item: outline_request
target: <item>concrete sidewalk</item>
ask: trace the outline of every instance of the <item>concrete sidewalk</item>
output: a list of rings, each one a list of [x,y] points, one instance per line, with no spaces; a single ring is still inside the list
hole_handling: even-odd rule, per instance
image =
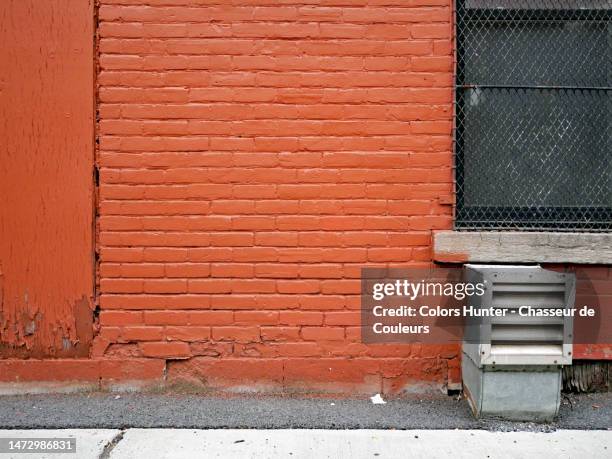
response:
[[[612,451],[612,431],[589,431],[561,430],[553,432],[491,432],[479,430],[290,430],[250,430],[228,429],[218,430],[166,429],[82,430],[1,430],[0,438],[13,437],[26,438],[73,437],[77,439],[77,454],[0,454],[0,458],[99,459],[169,459],[201,457],[230,459],[235,458],[290,458],[294,459],[331,458],[335,459],[386,458],[493,458],[590,458],[609,458]]]

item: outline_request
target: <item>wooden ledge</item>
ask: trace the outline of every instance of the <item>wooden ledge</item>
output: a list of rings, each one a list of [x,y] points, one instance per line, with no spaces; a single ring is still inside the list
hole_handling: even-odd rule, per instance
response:
[[[438,262],[458,263],[469,262],[524,263],[565,263],[588,264],[612,264],[612,233],[518,232],[503,231],[499,232],[436,231],[434,235],[434,260]]]

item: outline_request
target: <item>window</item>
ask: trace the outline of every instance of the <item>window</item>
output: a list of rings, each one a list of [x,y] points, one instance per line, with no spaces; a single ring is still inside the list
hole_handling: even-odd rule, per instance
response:
[[[612,0],[457,0],[457,24],[456,131],[455,135],[457,200],[456,229],[495,229],[611,231],[612,225]]]

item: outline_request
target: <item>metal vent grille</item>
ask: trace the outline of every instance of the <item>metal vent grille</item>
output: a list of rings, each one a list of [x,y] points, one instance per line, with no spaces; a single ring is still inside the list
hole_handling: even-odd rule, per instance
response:
[[[534,315],[521,315],[518,310],[522,307],[529,307],[534,312],[546,309],[561,309],[568,312],[574,307],[575,295],[575,274],[563,273],[546,270],[538,266],[484,265],[464,265],[464,279],[471,283],[483,283],[485,287],[485,295],[470,298],[470,305],[482,309],[504,310],[506,315],[494,315],[475,318],[467,317],[464,336],[463,351],[477,366],[490,365],[494,366],[517,365],[559,365],[571,363],[573,324],[573,317],[569,314],[559,316],[541,317]]]
[[[586,230],[595,231],[612,231],[612,0],[457,0],[456,181],[457,188],[456,229]]]
[[[492,306],[497,309],[506,309],[506,315],[501,317],[495,317],[491,319],[491,331],[490,340],[492,358],[507,355],[555,355],[561,357],[563,353],[564,333],[565,320],[561,317],[526,317],[518,314],[519,307],[528,306],[537,311],[544,309],[565,307],[565,282],[553,283],[523,283],[519,282],[509,283],[498,282],[493,284],[492,298]]]

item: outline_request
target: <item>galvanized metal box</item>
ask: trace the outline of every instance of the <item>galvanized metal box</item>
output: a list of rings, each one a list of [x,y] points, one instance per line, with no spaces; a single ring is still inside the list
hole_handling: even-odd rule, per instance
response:
[[[484,295],[471,297],[469,305],[480,310],[487,309],[496,312],[488,317],[466,317],[462,369],[464,387],[474,413],[478,416],[490,416],[516,420],[550,420],[558,413],[561,385],[561,367],[572,363],[572,350],[573,312],[575,296],[575,275],[571,273],[561,273],[544,269],[539,266],[467,265],[463,268],[465,282],[484,284]],[[557,315],[548,315],[554,311]]]
[[[464,389],[472,410],[476,417],[497,418],[516,421],[533,421],[537,422],[550,421],[558,414],[562,384],[562,375],[559,366],[516,366],[512,368],[488,366],[479,367],[468,357],[464,354],[462,362],[462,373]]]

